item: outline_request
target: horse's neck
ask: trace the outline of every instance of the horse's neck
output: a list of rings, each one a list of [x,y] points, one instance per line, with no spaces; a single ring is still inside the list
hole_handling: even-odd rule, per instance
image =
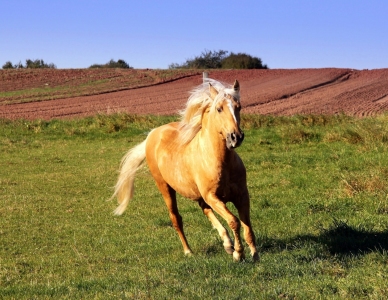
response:
[[[219,133],[215,132],[210,132],[212,131],[206,128],[202,128],[199,132],[196,137],[196,141],[199,145],[198,149],[202,152],[203,157],[207,157],[213,161],[217,162],[222,163],[230,157],[231,151],[226,146],[226,142]]]

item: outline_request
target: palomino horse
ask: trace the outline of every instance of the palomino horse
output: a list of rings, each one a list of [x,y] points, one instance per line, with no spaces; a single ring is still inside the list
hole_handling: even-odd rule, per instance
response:
[[[180,121],[167,124],[152,130],[144,141],[133,148],[123,157],[120,168],[120,172],[113,197],[117,196],[119,205],[115,211],[115,215],[122,215],[133,195],[135,174],[146,158],[150,171],[166,203],[171,221],[180,238],[185,254],[192,253],[184,233],[182,218],[178,211],[176,196],[176,192],[197,202],[212,224],[217,230],[223,241],[226,252],[233,255],[234,260],[239,261],[245,258],[244,251],[240,236],[240,226],[244,228],[244,237],[249,247],[254,261],[259,259],[250,219],[250,203],[246,180],[246,170],[242,161],[234,149],[240,145],[244,138],[244,134],[240,128],[240,88],[237,79],[232,87],[227,88],[222,84],[214,80],[209,79],[193,91],[182,113]],[[227,231],[216,217],[214,211],[224,218],[234,234],[234,245]],[[227,202],[232,202],[238,210],[240,220],[230,212],[226,205]]]

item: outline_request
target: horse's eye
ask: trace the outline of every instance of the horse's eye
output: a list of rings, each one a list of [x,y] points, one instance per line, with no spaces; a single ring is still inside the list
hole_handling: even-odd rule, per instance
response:
[[[217,107],[217,110],[219,113],[222,112],[222,107]]]

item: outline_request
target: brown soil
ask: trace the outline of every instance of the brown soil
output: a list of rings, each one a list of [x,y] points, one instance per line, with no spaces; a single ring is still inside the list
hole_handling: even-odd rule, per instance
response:
[[[357,116],[369,116],[379,114],[388,111],[388,69],[364,70],[357,70],[328,68],[323,69],[225,70],[210,71],[209,77],[232,84],[235,79],[239,80],[241,87],[241,99],[244,113],[283,115],[306,114],[336,114],[341,113]],[[83,96],[35,102],[0,105],[0,118],[48,119],[90,116],[99,113],[105,113],[124,112],[136,114],[156,114],[171,115],[183,108],[191,90],[202,82],[202,74],[197,74],[164,83],[160,81],[150,82],[151,86],[141,87],[128,87],[124,90],[87,96]],[[19,88],[28,88],[30,81],[39,79],[42,83],[51,80],[46,73],[45,78],[33,79],[26,79]],[[6,91],[12,88],[12,80],[0,86],[0,91]],[[77,70],[67,70],[65,75],[72,79],[72,72],[81,72]],[[88,92],[93,95],[93,90]]]

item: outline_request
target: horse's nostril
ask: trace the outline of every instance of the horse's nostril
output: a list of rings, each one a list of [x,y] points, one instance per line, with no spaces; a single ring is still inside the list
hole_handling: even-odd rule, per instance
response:
[[[241,132],[235,133],[237,132],[227,133],[227,146],[230,150],[230,148],[235,148],[239,146],[242,142],[244,138],[244,134]]]

